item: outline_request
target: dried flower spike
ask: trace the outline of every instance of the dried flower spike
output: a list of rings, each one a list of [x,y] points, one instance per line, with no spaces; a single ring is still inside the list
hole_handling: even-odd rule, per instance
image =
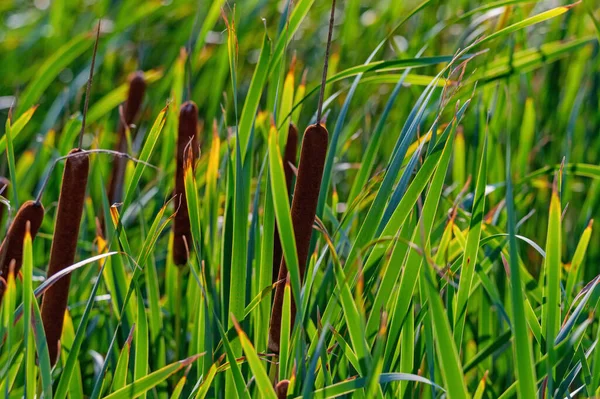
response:
[[[51,250],[47,276],[50,277],[68,267],[74,263],[81,219],[82,215],[89,168],[89,155],[80,149],[74,149],[70,152],[65,164],[57,211],[56,222]],[[66,275],[59,280],[45,292],[42,303],[41,313],[47,340],[51,363],[55,365],[58,355],[59,342],[62,332],[64,316],[67,305],[70,283],[70,275]]]
[[[33,241],[41,225],[44,215],[44,209],[42,205],[33,201],[28,201],[22,204],[9,228],[6,236],[0,246],[0,277],[7,280],[11,262],[14,262],[14,272],[17,276],[22,266],[23,254],[23,243],[27,229],[27,223],[30,222],[30,234]],[[0,301],[4,292],[0,289]]]
[[[319,124],[308,126],[305,132],[302,144],[298,173],[291,209],[291,214],[297,250],[301,279],[304,276],[309,249],[313,223],[315,219],[317,206],[328,143],[328,133],[326,128]],[[284,288],[284,284],[279,284],[276,289],[274,299],[270,324],[269,337],[269,349],[275,353],[279,353],[279,346]],[[285,279],[288,275],[285,259],[282,259],[278,279]],[[295,319],[295,302],[292,300],[292,308],[291,321]]]
[[[176,159],[176,179],[175,184],[176,206],[178,206],[177,214],[174,219],[173,230],[174,234],[173,249],[173,260],[176,265],[180,266],[186,264],[188,260],[188,254],[191,249],[192,237],[187,202],[185,194],[184,176],[186,151],[190,146],[193,159],[191,160],[192,168],[199,155],[198,136],[198,108],[194,102],[188,101],[182,105],[180,112]]]

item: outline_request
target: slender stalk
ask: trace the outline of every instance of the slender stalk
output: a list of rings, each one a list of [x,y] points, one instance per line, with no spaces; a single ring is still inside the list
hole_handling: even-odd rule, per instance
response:
[[[327,73],[328,69],[330,48],[332,39],[333,29],[335,17],[335,10],[336,0],[332,0],[332,4],[330,17],[328,34],[324,64],[322,79],[320,90],[317,112],[317,123],[321,123],[322,109],[324,99],[325,85],[327,77]]]
[[[82,118],[82,125],[81,130],[79,135],[79,139],[78,148],[82,148],[84,132],[85,132],[87,112],[89,105],[89,100],[93,79],[94,70],[97,51],[100,33],[101,23],[101,19],[97,23],[96,39],[95,41],[89,77],[87,84],[83,115]]]

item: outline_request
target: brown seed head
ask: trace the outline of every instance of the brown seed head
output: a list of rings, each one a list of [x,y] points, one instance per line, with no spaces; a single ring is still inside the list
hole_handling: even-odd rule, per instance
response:
[[[315,219],[319,193],[327,151],[328,139],[328,133],[326,128],[319,124],[308,126],[305,132],[302,145],[297,177],[291,209],[291,213],[297,249],[301,280],[303,279],[307,262],[313,223]],[[280,284],[276,287],[270,324],[269,337],[269,349],[275,353],[279,353],[279,347],[284,289],[284,285]],[[288,274],[285,259],[282,258],[278,279],[284,279]],[[291,321],[295,319],[295,302],[292,300],[292,308]]]
[[[278,399],[284,399],[287,397],[287,393],[290,382],[289,380],[285,379],[278,382],[275,387],[275,391]]]
[[[14,261],[14,272],[16,276],[19,273],[22,265],[23,255],[23,243],[27,229],[27,223],[30,222],[30,234],[33,241],[42,223],[44,214],[44,209],[42,205],[33,201],[26,201],[19,209],[0,247],[0,277],[7,279],[10,268],[11,261]],[[0,289],[0,301],[5,290]]]
[[[188,258],[188,254],[192,246],[192,239],[188,208],[185,193],[185,187],[184,178],[186,149],[191,148],[191,153],[193,157],[191,161],[192,167],[199,155],[198,136],[198,108],[194,102],[188,101],[182,105],[180,112],[176,159],[176,179],[175,183],[176,207],[178,204],[178,210],[174,219],[173,230],[174,234],[173,249],[173,260],[176,265],[186,265]]]
[[[74,149],[69,152],[70,157],[66,160],[57,210],[56,221],[47,275],[49,277],[70,266],[74,263],[87,183],[89,167],[89,155],[80,149]],[[58,356],[59,342],[62,332],[65,311],[67,306],[70,282],[70,275],[66,275],[59,280],[46,291],[43,298],[41,311],[43,323],[46,335],[51,363],[55,364]],[[82,152],[81,156],[73,156],[73,155]]]

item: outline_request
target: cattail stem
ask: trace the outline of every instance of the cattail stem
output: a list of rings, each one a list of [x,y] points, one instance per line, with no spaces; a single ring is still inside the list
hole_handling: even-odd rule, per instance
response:
[[[87,183],[89,167],[89,155],[80,149],[72,149],[65,164],[57,211],[56,222],[47,274],[48,278],[74,263]],[[58,281],[46,291],[43,298],[41,312],[51,363],[55,364],[58,357],[59,342],[62,332],[64,316],[67,305],[70,282],[70,274]]]
[[[36,197],[36,202],[39,203],[40,202],[52,172],[58,163],[59,162],[67,159],[73,157],[79,157],[83,154],[105,154],[114,156],[118,158],[125,158],[134,162],[135,163],[141,163],[147,167],[155,169],[160,170],[158,167],[147,162],[140,160],[125,153],[120,152],[112,150],[104,149],[93,149],[91,150],[81,150],[75,153],[72,152],[62,157],[56,158],[50,167],[46,177],[43,181],[41,188],[40,188]]]
[[[93,54],[90,68],[90,72],[89,77],[87,83],[85,100],[84,105],[84,109],[82,117],[82,124],[79,136],[79,143],[78,148],[82,148],[83,142],[83,136],[85,131],[86,123],[87,112],[89,105],[89,100],[93,79],[94,70],[99,40],[101,25],[101,19],[98,21],[96,33],[96,39],[94,45]]]
[[[174,219],[173,230],[174,234],[173,247],[173,260],[176,265],[180,266],[186,264],[188,260],[188,254],[192,247],[192,239],[188,208],[185,193],[184,173],[187,150],[191,145],[191,151],[193,158],[191,161],[192,167],[199,155],[198,136],[198,108],[194,102],[188,101],[182,105],[180,112],[176,159],[176,169],[175,196],[179,197],[178,202],[179,206]]]
[[[305,132],[302,144],[298,173],[291,209],[291,214],[295,237],[301,278],[304,277],[310,244],[313,223],[316,215],[316,210],[328,144],[328,133],[326,128],[319,124],[308,126]],[[284,289],[284,285],[280,284],[276,287],[269,331],[269,349],[275,353],[279,353],[279,347]],[[279,271],[278,280],[289,278],[285,260],[282,259]],[[292,309],[291,319],[293,324],[296,311],[295,302],[292,302]]]
[[[334,24],[335,16],[335,10],[336,0],[332,0],[332,4],[330,16],[328,35],[326,49],[322,79],[318,103],[317,114],[317,118],[316,122],[318,125],[321,121],[323,103],[324,99],[325,85],[327,78],[329,59],[330,48],[331,44]]]
[[[298,132],[296,127],[293,123],[289,125],[288,135],[285,149],[283,162],[286,184],[288,193],[291,192],[292,185],[294,174],[294,168],[297,163],[297,154]],[[282,247],[277,226],[276,224],[274,229],[273,254],[272,282],[274,283],[278,281],[279,272],[282,256]]]
[[[27,229],[27,224],[30,223],[29,232],[33,241],[42,223],[44,214],[44,209],[42,205],[33,201],[26,201],[19,209],[0,247],[0,278],[7,279],[10,269],[11,262],[14,262],[14,271],[15,277],[19,273],[22,266],[23,254],[23,243]],[[0,302],[4,292],[0,289]]]
[[[146,87],[143,72],[139,71],[132,74],[129,78],[129,90],[127,99],[123,108],[123,114],[119,117],[117,151],[125,153],[128,150],[127,145],[127,137],[126,133],[128,126],[134,123],[142,104]],[[115,161],[109,185],[108,198],[111,203],[120,202],[123,194],[123,183],[126,166],[126,159],[120,158]]]

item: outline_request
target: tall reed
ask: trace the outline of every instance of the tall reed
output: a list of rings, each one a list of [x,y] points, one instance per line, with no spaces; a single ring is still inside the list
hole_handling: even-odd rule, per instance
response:
[[[66,161],[58,204],[55,228],[47,274],[49,278],[74,263],[87,183],[89,167],[89,155],[80,149],[72,149]],[[42,303],[41,313],[47,340],[51,363],[55,364],[58,355],[59,343],[62,332],[64,316],[67,305],[70,283],[70,275],[66,275],[60,279],[45,292]]]
[[[27,225],[29,222],[29,229],[32,240],[35,238],[43,220],[44,212],[44,208],[41,203],[30,201],[26,201],[19,209],[7,232],[7,234],[0,246],[0,278],[5,279],[8,277],[11,262],[14,262],[14,271],[15,276],[19,273],[22,265],[23,255],[23,243],[27,229]],[[0,288],[0,301],[1,301],[4,291]]]
[[[177,213],[174,219],[173,230],[174,234],[173,249],[173,260],[176,265],[180,266],[186,264],[188,260],[188,254],[192,247],[192,239],[188,208],[185,193],[184,174],[186,150],[191,146],[193,157],[191,161],[193,167],[199,155],[198,136],[198,108],[194,102],[188,101],[181,106],[179,121],[178,137],[176,155],[176,168],[175,189]]]
[[[123,108],[123,115],[120,114],[118,128],[118,141],[116,150],[123,153],[127,152],[127,138],[126,131],[129,126],[134,123],[141,107],[146,88],[146,84],[143,72],[139,71],[131,74],[129,78],[129,87],[128,96]],[[108,198],[111,203],[121,202],[123,193],[123,183],[125,171],[127,163],[127,159],[122,157],[116,157],[109,185]]]
[[[298,132],[296,126],[292,123],[290,123],[288,131],[288,135],[285,149],[283,162],[286,184],[288,193],[291,192],[294,174],[294,169],[297,163],[297,154]],[[273,246],[273,258],[272,281],[274,284],[278,280],[280,265],[282,257],[282,248],[277,225],[275,225]]]
[[[300,270],[300,277],[304,277],[308,256],[313,224],[316,215],[316,211],[327,150],[328,142],[328,131],[322,124],[316,124],[308,127],[305,132],[303,138],[297,178],[291,208],[291,213]],[[284,288],[284,284],[279,284],[276,288],[271,316],[269,334],[269,349],[275,353],[279,353],[279,348]],[[285,260],[282,259],[279,271],[278,280],[289,278]],[[295,302],[292,300],[292,310],[291,319],[293,324],[296,311]]]

